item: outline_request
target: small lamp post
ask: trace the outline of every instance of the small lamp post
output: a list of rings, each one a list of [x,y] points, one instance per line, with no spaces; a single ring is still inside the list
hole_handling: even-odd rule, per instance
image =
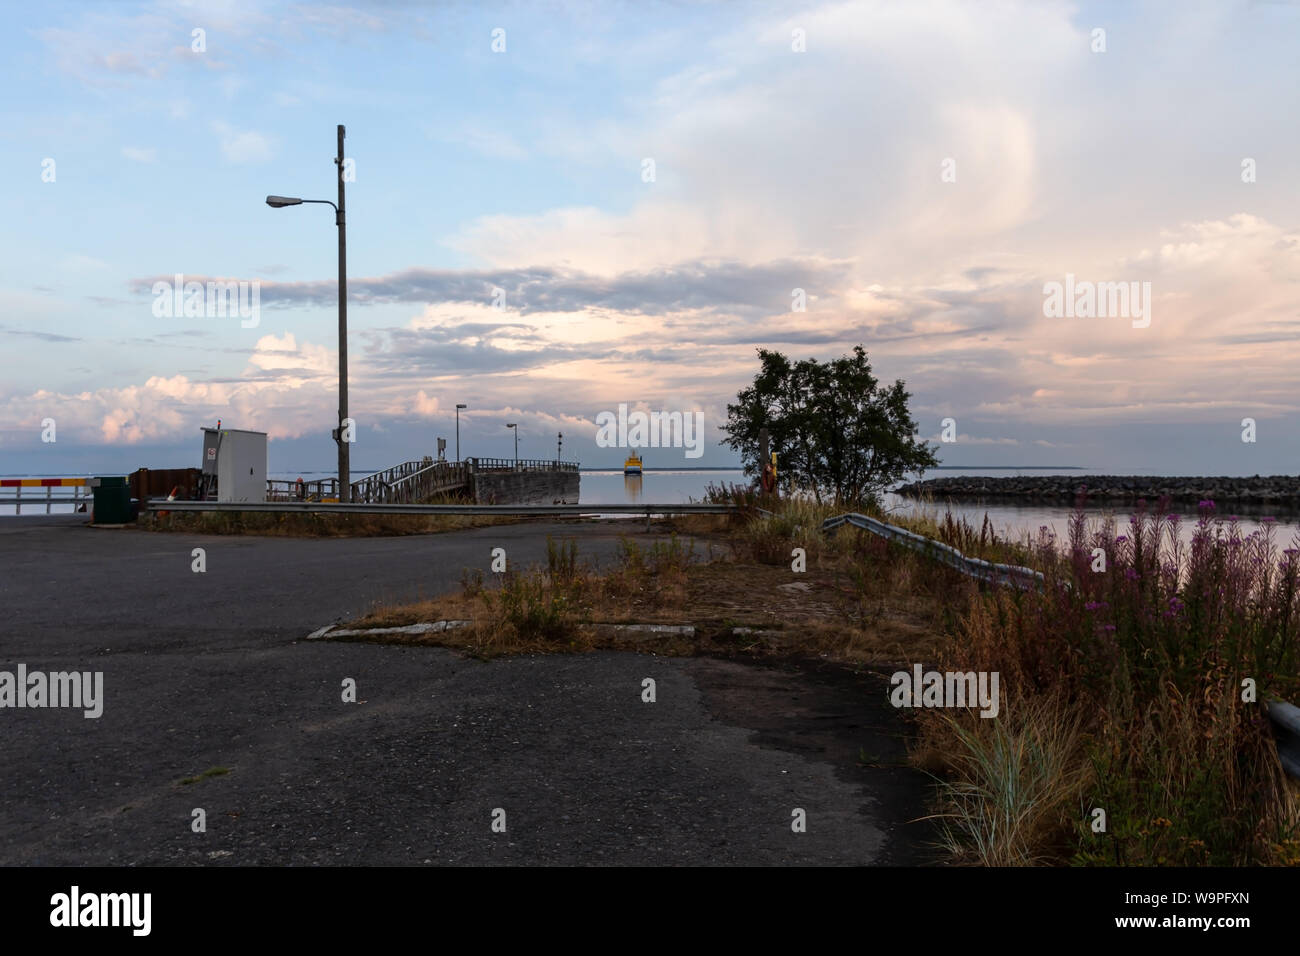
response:
[[[455,407],[456,411],[456,459],[458,463],[461,462],[459,440],[459,410],[467,408],[467,405],[463,403],[457,403]]]

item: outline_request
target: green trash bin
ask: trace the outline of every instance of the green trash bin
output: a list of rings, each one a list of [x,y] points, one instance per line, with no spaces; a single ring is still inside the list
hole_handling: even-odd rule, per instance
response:
[[[95,477],[93,489],[93,524],[126,524],[134,520],[131,506],[130,491],[125,477]]]

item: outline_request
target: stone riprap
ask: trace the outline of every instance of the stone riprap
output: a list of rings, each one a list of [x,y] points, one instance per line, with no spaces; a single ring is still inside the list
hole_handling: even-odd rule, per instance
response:
[[[1164,496],[1177,503],[1195,505],[1204,500],[1213,501],[1220,512],[1227,505],[1258,505],[1300,509],[1300,476],[1209,477],[1183,477],[1045,474],[1008,477],[963,476],[943,477],[905,484],[895,489],[895,494],[936,500],[971,500],[1073,503],[1084,491],[1090,503],[1135,503],[1142,498],[1152,505]]]

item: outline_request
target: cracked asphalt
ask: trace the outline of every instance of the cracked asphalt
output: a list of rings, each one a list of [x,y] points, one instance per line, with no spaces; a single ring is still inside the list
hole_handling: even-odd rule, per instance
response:
[[[739,660],[670,658],[614,652],[472,660],[443,649],[302,640],[319,626],[361,614],[376,600],[411,600],[454,589],[465,567],[488,569],[492,547],[504,547],[515,565],[544,561],[547,534],[576,537],[580,556],[600,559],[616,554],[620,532],[645,539],[641,523],[518,524],[437,535],[359,539],[304,539],[204,536],[88,528],[84,516],[11,518],[0,521],[0,670],[103,671],[105,710],[98,720],[67,709],[0,709],[0,863],[7,865],[823,865],[918,864],[930,862],[925,824],[908,823],[926,813],[924,776],[902,766],[904,723],[887,703],[882,677],[814,663],[767,666]],[[206,549],[206,573],[190,570],[194,547]],[[344,679],[356,680],[358,702],[342,702]],[[656,701],[641,699],[646,677],[655,680]],[[194,833],[195,810],[202,810],[207,831]],[[791,828],[799,810],[807,820],[804,833]]]

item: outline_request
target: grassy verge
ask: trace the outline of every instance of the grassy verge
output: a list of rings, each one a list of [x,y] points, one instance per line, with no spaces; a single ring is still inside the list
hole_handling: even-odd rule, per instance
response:
[[[484,657],[502,654],[629,648],[663,654],[743,654],[766,657],[813,657],[858,665],[892,662],[938,653],[942,628],[957,623],[949,598],[969,585],[955,573],[850,528],[832,539],[814,535],[802,541],[808,546],[806,571],[791,572],[790,545],[782,528],[773,528],[774,541],[765,545],[740,519],[732,536],[715,536],[707,546],[692,535],[676,533],[647,545],[625,536],[616,559],[600,571],[578,558],[574,543],[549,538],[547,566],[487,576],[466,571],[459,592],[414,604],[378,606],[348,628],[384,628],[441,620],[470,620],[471,626],[427,635],[385,635],[383,641],[447,645]],[[617,624],[691,626],[693,635],[625,631]],[[755,560],[753,553],[775,556],[784,548],[785,562]]]
[[[983,864],[1045,862],[1084,865],[1235,865],[1300,863],[1300,810],[1296,785],[1284,776],[1260,701],[1275,696],[1295,700],[1300,690],[1300,578],[1295,549],[1278,550],[1268,532],[1243,536],[1235,523],[1216,521],[1207,510],[1188,545],[1181,544],[1170,519],[1158,514],[1137,514],[1122,532],[1113,522],[1089,531],[1080,512],[1062,549],[1038,556],[1048,582],[1042,593],[986,592],[973,598],[943,656],[943,670],[999,672],[1006,697],[1000,717],[985,721],[970,711],[922,711],[918,759],[940,777],[940,812],[954,856]]]

